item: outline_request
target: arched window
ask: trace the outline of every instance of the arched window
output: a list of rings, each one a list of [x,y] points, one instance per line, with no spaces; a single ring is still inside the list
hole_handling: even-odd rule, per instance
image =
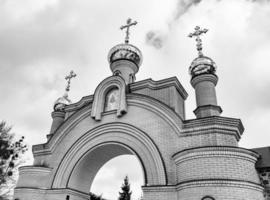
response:
[[[200,200],[215,200],[213,197],[209,196],[205,196]]]
[[[114,88],[112,89],[106,94],[105,101],[104,111],[116,110],[118,108],[119,100],[119,92],[118,88]]]

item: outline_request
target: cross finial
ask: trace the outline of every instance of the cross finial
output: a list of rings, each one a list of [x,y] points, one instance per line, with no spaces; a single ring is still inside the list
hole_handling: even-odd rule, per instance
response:
[[[72,78],[76,77],[76,75],[72,69],[69,74],[69,76],[68,74],[65,78],[67,81],[66,91],[67,93],[70,89],[70,85],[71,81]]]
[[[129,28],[132,26],[137,24],[137,22],[136,21],[132,22],[131,18],[128,18],[127,20],[127,24],[120,27],[121,31],[122,30],[126,28],[126,33],[125,42],[126,44],[129,43]]]
[[[196,40],[197,44],[196,44],[199,56],[203,56],[202,49],[202,41],[200,37],[201,34],[202,36],[202,34],[207,32],[209,30],[207,29],[201,29],[198,25],[197,27],[196,25],[195,30],[194,32],[189,34],[189,35],[187,36],[191,38],[195,36],[196,38]]]

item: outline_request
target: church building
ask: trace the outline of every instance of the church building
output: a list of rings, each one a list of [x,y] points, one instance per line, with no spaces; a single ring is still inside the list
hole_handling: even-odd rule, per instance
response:
[[[223,110],[218,103],[215,86],[218,82],[217,67],[214,61],[202,53],[202,42],[200,36],[208,30],[198,27],[188,36],[196,38],[198,55],[191,63],[189,70],[191,78],[190,82],[195,91],[196,99],[195,118],[187,120],[185,116],[185,104],[188,94],[176,76],[156,81],[150,79],[135,81],[143,60],[142,52],[135,46],[129,43],[129,28],[137,23],[128,19],[127,24],[120,29],[126,29],[126,38],[124,43],[116,45],[109,51],[108,60],[112,75],[106,78],[97,85],[94,94],[82,97],[79,102],[71,103],[68,97],[71,77],[77,76],[72,72],[66,77],[68,83],[65,94],[55,102],[52,114],[52,123],[50,132],[47,136],[47,143],[34,145],[32,149],[34,157],[34,165],[21,167],[19,171],[19,179],[15,190],[14,199],[21,200],[89,200],[89,192],[92,183],[97,173],[102,166],[111,159],[121,155],[135,155],[140,162],[143,170],[144,182],[142,188],[144,200],[266,200],[269,192],[270,152],[269,148],[261,148],[252,150],[239,147],[238,143],[244,130],[241,120],[221,115]]]

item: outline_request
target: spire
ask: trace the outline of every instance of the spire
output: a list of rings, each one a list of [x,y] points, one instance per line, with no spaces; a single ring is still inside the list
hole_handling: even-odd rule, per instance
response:
[[[135,26],[137,23],[137,21],[132,22],[131,18],[128,18],[127,20],[127,24],[120,27],[121,30],[126,29],[126,33],[125,42],[127,45],[129,42],[129,36],[130,32],[129,34],[129,29],[131,26]]]
[[[200,37],[203,33],[207,33],[208,29],[202,29],[197,25],[194,32],[187,35],[192,38],[192,37],[196,37],[198,57],[193,60],[189,68],[189,70],[191,77],[191,84],[195,90],[197,107],[194,111],[197,118],[207,117],[212,116],[218,116],[223,110],[217,105],[217,101],[215,87],[218,81],[218,77],[216,74],[216,65],[214,61],[210,58],[203,55],[202,50],[202,41]]]
[[[196,37],[196,40],[197,44],[196,44],[199,57],[203,56],[202,49],[202,41],[200,37],[204,32],[204,34],[209,30],[207,29],[202,29],[198,26],[197,25],[194,29],[196,30],[192,33],[191,33],[187,36],[191,37],[189,38]]]
[[[113,47],[109,52],[108,57],[108,61],[110,65],[110,67],[113,73],[113,75],[117,75],[122,77],[125,80],[126,84],[133,83],[135,80],[135,74],[137,73],[142,62],[142,54],[141,52],[136,46],[129,44],[129,30],[131,26],[135,26],[137,23],[136,21],[132,22],[130,18],[127,20],[127,24],[120,27],[121,30],[126,29],[126,32],[125,43],[119,44]]]
[[[72,69],[69,74],[70,75],[65,76],[65,78],[67,81],[67,86],[66,86],[64,95],[62,97],[58,98],[54,104],[54,111],[63,111],[66,105],[68,105],[72,102],[71,101],[68,97],[68,93],[70,90],[71,79],[76,77],[77,76]]]

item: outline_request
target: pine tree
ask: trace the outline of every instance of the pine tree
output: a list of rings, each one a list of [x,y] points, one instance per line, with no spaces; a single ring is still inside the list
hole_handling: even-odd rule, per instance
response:
[[[2,199],[8,199],[16,183],[16,173],[17,175],[19,165],[22,163],[21,154],[22,154],[27,150],[27,146],[23,143],[24,137],[23,137],[17,141],[14,141],[14,134],[10,133],[11,129],[12,128],[8,126],[7,127],[6,122],[2,121],[1,123],[0,121],[0,195]]]
[[[102,195],[97,195],[91,192],[89,193],[90,197],[90,200],[107,200],[103,198],[102,199]]]
[[[119,192],[119,196],[120,195],[118,199],[121,200],[130,200],[131,198],[132,191],[131,193],[130,188],[130,186],[128,178],[128,176],[126,176],[124,180],[124,184],[123,182],[121,189],[122,189],[122,192]]]

